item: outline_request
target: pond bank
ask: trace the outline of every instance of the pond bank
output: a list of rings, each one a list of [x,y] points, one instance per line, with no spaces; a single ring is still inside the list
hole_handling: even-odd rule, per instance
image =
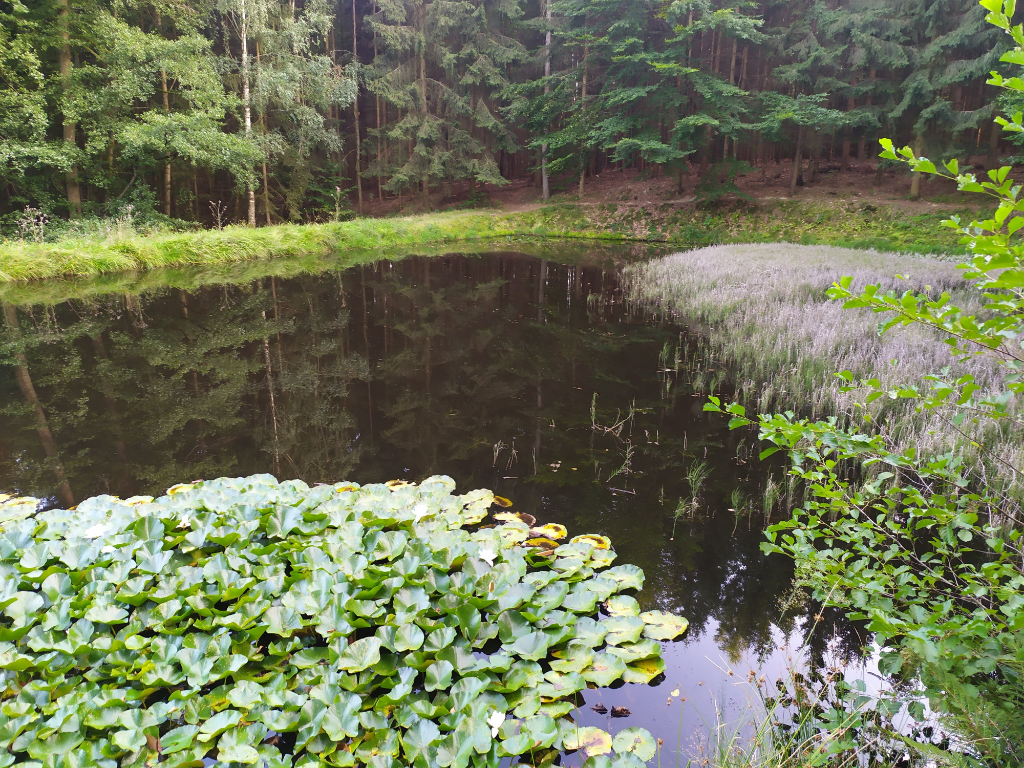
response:
[[[955,234],[936,225],[951,212],[916,213],[857,200],[838,200],[832,204],[782,200],[763,205],[704,211],[668,203],[638,205],[609,203],[597,205],[561,204],[520,211],[496,210],[436,213],[397,218],[369,219],[314,225],[284,225],[254,229],[233,226],[221,230],[70,240],[54,243],[0,242],[0,283],[198,265],[224,264],[252,259],[323,254],[343,249],[415,248],[432,245],[525,237],[659,243],[687,248],[724,243],[761,242],[799,242],[924,253],[961,253]]]

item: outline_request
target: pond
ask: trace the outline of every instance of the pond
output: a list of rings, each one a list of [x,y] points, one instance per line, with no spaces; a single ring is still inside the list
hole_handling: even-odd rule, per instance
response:
[[[814,607],[788,600],[792,571],[788,561],[760,553],[764,525],[782,506],[766,507],[785,491],[783,466],[758,463],[751,433],[729,433],[724,418],[701,410],[710,388],[728,386],[728,372],[705,356],[699,335],[662,321],[624,300],[617,274],[630,252],[576,250],[571,253],[500,252],[383,259],[360,266],[232,279],[176,281],[190,289],[153,285],[134,293],[78,291],[79,298],[54,303],[4,303],[8,365],[0,367],[0,489],[46,498],[50,505],[70,504],[96,494],[159,494],[174,482],[266,472],[311,483],[345,480],[367,483],[448,474],[462,491],[482,486],[514,501],[512,509],[567,526],[570,532],[609,535],[622,561],[641,566],[648,580],[638,598],[643,608],[681,613],[691,622],[689,632],[665,650],[666,675],[653,683],[587,691],[581,720],[614,733],[625,726],[644,726],[664,741],[665,759],[682,763],[708,749],[708,733],[723,722],[737,728],[757,698],[757,678],[787,675],[814,619]],[[862,641],[847,623],[826,616],[806,642],[810,663],[820,663],[833,646],[858,647]],[[629,715],[612,720],[611,707],[628,709]]]

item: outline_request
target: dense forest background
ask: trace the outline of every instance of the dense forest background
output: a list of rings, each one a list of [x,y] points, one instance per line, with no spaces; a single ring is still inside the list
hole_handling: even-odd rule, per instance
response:
[[[984,84],[1006,47],[976,0],[675,0],[157,0],[0,0],[0,220],[10,233],[44,215],[82,222],[120,217],[177,226],[324,220],[349,215],[383,199],[398,197],[426,209],[444,199],[480,200],[485,187],[528,177],[545,200],[556,184],[585,192],[587,180],[612,165],[678,180],[696,176],[708,187],[726,188],[734,174],[784,158],[802,158],[792,168],[791,189],[816,175],[823,160],[846,166],[851,158],[875,157],[876,138],[886,136],[932,157],[995,155],[1001,151],[995,89]]]

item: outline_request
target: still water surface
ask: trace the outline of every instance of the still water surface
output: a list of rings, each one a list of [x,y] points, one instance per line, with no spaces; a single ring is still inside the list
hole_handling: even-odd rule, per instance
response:
[[[646,727],[664,741],[662,766],[699,755],[719,717],[735,728],[756,698],[756,677],[775,680],[790,668],[814,611],[807,606],[783,607],[793,573],[786,559],[760,554],[765,518],[762,499],[767,475],[783,478],[781,467],[767,468],[750,455],[751,434],[730,433],[721,417],[701,411],[706,394],[693,388],[693,369],[715,370],[715,361],[700,359],[697,337],[624,302],[617,274],[623,260],[606,254],[543,259],[521,253],[411,257],[293,278],[269,277],[190,290],[163,288],[48,304],[5,305],[5,365],[0,365],[0,488],[68,504],[99,493],[156,495],[178,481],[267,472],[308,482],[418,480],[433,474],[450,474],[462,490],[489,487],[541,521],[564,523],[572,535],[590,532],[610,536],[622,561],[641,565],[647,577],[640,605],[680,613],[690,620],[689,632],[665,650],[666,675],[652,684],[587,691],[581,721],[613,732],[631,725]],[[830,641],[853,647],[859,640],[849,625],[826,621],[810,636],[804,656],[819,664]],[[19,348],[53,440],[41,433],[15,374]],[[694,502],[687,472],[702,461],[709,471]],[[626,707],[632,714],[614,720],[591,709],[595,705]],[[59,456],[64,482],[47,452]]]

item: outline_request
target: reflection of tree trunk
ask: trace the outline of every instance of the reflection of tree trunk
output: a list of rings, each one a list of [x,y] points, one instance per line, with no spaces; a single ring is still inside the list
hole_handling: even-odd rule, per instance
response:
[[[104,395],[106,405],[115,439],[115,449],[118,460],[124,466],[127,461],[127,448],[124,439],[117,406],[115,392],[109,376],[105,372],[101,372],[99,376],[100,388]],[[111,360],[101,334],[91,337],[97,359],[110,362]],[[125,481],[127,481],[127,473],[125,473]],[[122,493],[125,489],[120,489]]]
[[[41,444],[47,457],[53,466],[57,481],[57,497],[68,507],[74,505],[74,499],[62,465],[59,459],[57,447],[29,373],[27,358],[23,351],[18,350],[14,356],[18,363],[15,367],[15,377],[26,404],[32,408],[35,423]],[[12,305],[4,303],[3,308],[4,316],[13,336],[18,340],[21,336],[16,311]]]
[[[536,381],[536,399],[537,413],[535,418],[534,453],[534,474],[537,475],[539,471],[542,429],[542,419],[541,410],[543,405],[542,390],[542,374],[538,361],[538,373]],[[547,260],[541,260],[539,273],[537,318],[538,324],[542,324],[544,320],[545,287],[547,274]]]
[[[263,354],[265,366],[267,386],[269,395],[269,402],[273,428],[274,438],[274,474],[280,478],[280,463],[279,444],[278,425],[276,411],[275,391],[274,388],[269,344],[269,340],[264,336],[263,343]],[[262,316],[266,318],[265,311]]]
[[[371,361],[368,328],[368,308],[365,278],[365,266],[360,266],[360,280],[362,297],[363,317],[364,355],[365,353],[368,367]],[[372,381],[369,377],[366,382],[367,389],[369,429],[371,448],[371,452],[373,449],[373,416],[372,393]]]

